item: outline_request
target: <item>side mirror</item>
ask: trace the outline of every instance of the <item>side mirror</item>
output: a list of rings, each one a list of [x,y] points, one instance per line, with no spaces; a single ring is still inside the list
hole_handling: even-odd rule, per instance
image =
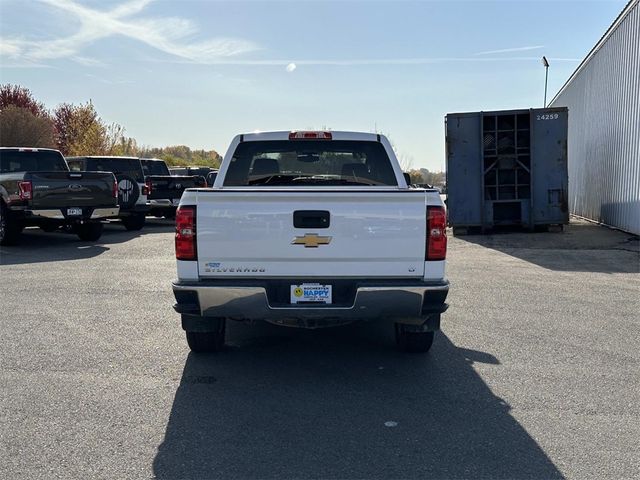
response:
[[[403,175],[405,180],[407,184],[407,186],[410,186],[411,184],[411,178],[409,173],[405,172],[403,172]]]

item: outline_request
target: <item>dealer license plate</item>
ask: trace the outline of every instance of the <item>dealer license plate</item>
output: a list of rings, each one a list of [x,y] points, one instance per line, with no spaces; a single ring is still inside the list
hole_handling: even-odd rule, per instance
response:
[[[67,216],[81,216],[82,214],[82,209],[80,208],[74,207],[72,208],[67,208]]]
[[[332,285],[308,284],[301,284],[299,285],[291,285],[291,304],[304,303],[317,303],[332,304]]]

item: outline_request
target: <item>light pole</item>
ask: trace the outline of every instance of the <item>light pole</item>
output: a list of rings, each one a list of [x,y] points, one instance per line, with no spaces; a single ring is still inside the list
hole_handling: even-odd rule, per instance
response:
[[[545,56],[543,56],[542,59],[542,64],[544,65],[545,69],[545,78],[544,99],[544,108],[548,107],[547,106],[546,97],[547,99],[547,87],[548,73],[549,63]]]

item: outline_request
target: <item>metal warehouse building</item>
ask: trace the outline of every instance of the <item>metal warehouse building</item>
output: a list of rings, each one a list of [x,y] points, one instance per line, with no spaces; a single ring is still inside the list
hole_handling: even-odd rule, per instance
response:
[[[569,179],[569,205],[572,213],[610,225],[640,235],[640,15],[639,0],[631,0],[602,38],[582,62],[551,102],[552,107],[569,107],[568,147]]]

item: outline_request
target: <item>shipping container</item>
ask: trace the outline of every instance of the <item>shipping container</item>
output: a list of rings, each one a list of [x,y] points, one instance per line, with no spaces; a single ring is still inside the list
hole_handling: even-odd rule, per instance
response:
[[[447,114],[445,120],[447,165],[446,169],[448,224],[456,229],[461,228],[483,231],[499,226],[520,226],[530,230],[568,223],[567,123],[568,113],[566,108],[537,109]]]
[[[553,107],[568,107],[570,112],[568,145],[569,149],[569,171],[570,191],[569,204],[571,213],[613,226],[625,231],[640,235],[640,8],[638,0],[632,0],[624,9],[605,34],[583,61],[551,102]]]

